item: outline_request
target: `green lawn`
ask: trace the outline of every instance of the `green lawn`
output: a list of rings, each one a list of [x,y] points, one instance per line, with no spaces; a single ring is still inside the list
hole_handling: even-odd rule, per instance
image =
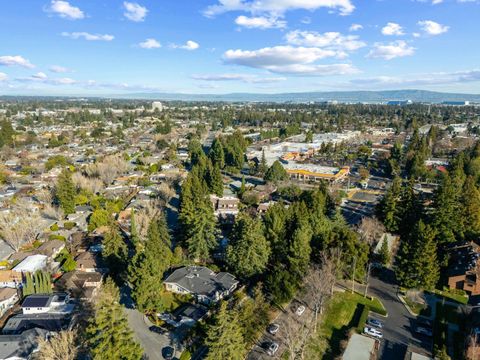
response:
[[[468,296],[464,293],[458,290],[452,290],[444,288],[446,289],[442,290],[436,289],[431,292],[440,297],[444,297],[446,300],[455,301],[459,303],[464,305],[468,303]]]
[[[357,327],[361,316],[362,308],[359,303],[369,307],[372,311],[385,313],[384,307],[378,299],[371,300],[358,294],[344,293],[336,293],[328,304],[323,315],[321,316],[320,325],[316,334],[311,339],[308,349],[308,358],[315,359],[333,359],[341,353],[343,342],[347,337],[350,329]]]

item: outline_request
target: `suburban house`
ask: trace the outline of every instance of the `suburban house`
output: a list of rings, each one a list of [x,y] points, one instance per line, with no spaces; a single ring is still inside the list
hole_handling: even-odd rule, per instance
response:
[[[53,259],[58,256],[58,255],[65,247],[65,242],[60,240],[51,240],[45,242],[37,248],[37,253],[44,255],[51,259]]]
[[[378,358],[379,341],[370,337],[364,335],[358,334],[353,334],[350,338],[348,342],[347,346],[342,356],[342,360],[374,360]]]
[[[23,277],[21,273],[11,270],[0,270],[0,288],[18,288],[22,283]]]
[[[97,293],[102,283],[103,275],[97,272],[85,272],[77,270],[66,273],[56,282],[56,287],[62,291],[66,291],[73,297],[84,300],[91,300]]]
[[[55,294],[40,294],[30,295],[26,297],[21,305],[23,315],[24,314],[56,313],[62,314],[69,313],[73,312],[74,305],[69,303],[69,296],[64,293],[57,293]]]
[[[20,314],[10,317],[2,329],[2,333],[5,335],[15,335],[23,333],[25,331],[37,328],[53,332],[59,332],[68,328],[71,322],[71,317],[69,314],[47,313],[41,313],[39,314]]]
[[[450,257],[449,266],[447,270],[448,282],[449,289],[458,289],[463,290],[470,295],[480,295],[480,277],[477,273],[480,263],[479,264],[480,256],[480,247],[473,243],[464,243],[460,244],[456,244],[449,248],[449,253]]]
[[[210,200],[212,204],[214,210],[214,214],[222,221],[229,222],[233,222],[235,217],[238,213],[238,209],[239,199],[235,196],[227,196],[219,197],[216,195],[210,195]]]
[[[28,256],[17,265],[13,269],[13,271],[21,273],[33,273],[39,270],[44,270],[47,266],[47,256],[38,254]]]
[[[18,335],[0,335],[0,359],[9,360],[26,360],[31,358],[31,354],[38,349],[38,338],[47,338],[48,331],[37,328],[25,331]]]
[[[89,251],[79,254],[75,259],[77,266],[77,270],[85,272],[96,272],[105,273],[107,270],[106,266],[103,263],[99,256],[96,255]]]
[[[216,302],[230,295],[238,287],[238,282],[234,276],[225,272],[216,273],[206,267],[200,266],[186,266],[178,269],[168,276],[164,283],[168,291],[180,294],[190,294],[194,296],[198,302],[207,304]]]
[[[0,291],[0,317],[4,315],[19,299],[17,289],[13,288],[5,287],[7,288],[1,288]]]

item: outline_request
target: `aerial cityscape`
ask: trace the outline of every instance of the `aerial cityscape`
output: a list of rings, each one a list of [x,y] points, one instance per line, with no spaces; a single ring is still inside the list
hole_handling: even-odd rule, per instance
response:
[[[25,0],[2,2],[0,45],[0,360],[449,360],[480,360],[480,93],[479,0],[207,0],[169,1],[147,0]]]

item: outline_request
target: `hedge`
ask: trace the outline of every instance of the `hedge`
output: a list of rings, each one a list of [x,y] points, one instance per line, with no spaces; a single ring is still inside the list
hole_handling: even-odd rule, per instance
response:
[[[63,226],[66,230],[70,230],[73,229],[76,225],[76,223],[75,222],[67,221],[66,223],[65,221]]]
[[[357,331],[360,333],[362,333],[364,329],[365,324],[368,318],[370,310],[370,308],[369,306],[362,304],[360,304],[358,305],[361,310],[361,314],[358,321],[357,327]]]

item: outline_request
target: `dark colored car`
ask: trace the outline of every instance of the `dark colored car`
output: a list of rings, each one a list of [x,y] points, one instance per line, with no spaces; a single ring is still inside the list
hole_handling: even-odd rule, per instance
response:
[[[162,349],[162,355],[165,360],[172,360],[174,356],[174,349],[172,347],[168,346]]]
[[[160,334],[165,334],[167,331],[161,327],[157,326],[154,325],[149,328],[150,331]]]

